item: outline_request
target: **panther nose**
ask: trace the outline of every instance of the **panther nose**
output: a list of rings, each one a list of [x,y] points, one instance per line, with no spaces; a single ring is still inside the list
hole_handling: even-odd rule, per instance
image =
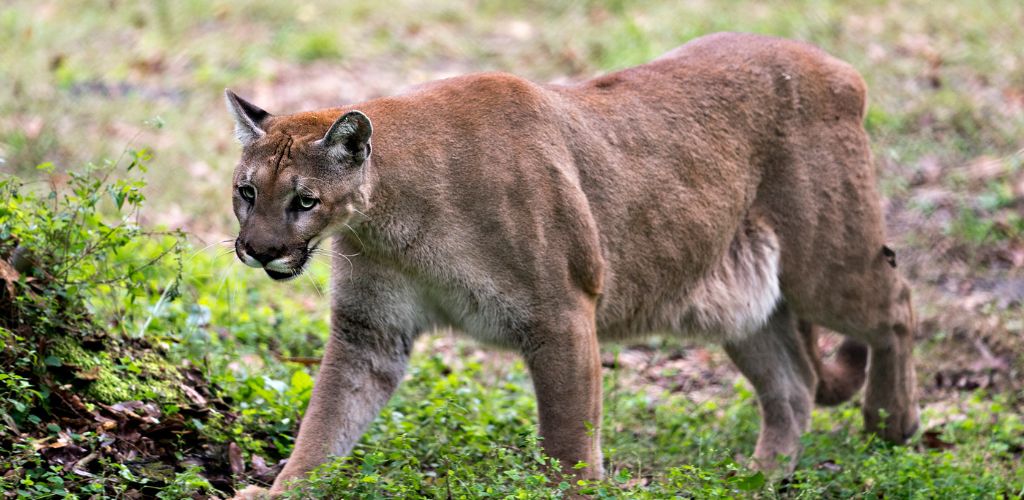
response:
[[[277,258],[282,253],[283,249],[279,248],[265,248],[255,249],[250,243],[246,242],[242,244],[246,254],[254,259],[264,266]]]

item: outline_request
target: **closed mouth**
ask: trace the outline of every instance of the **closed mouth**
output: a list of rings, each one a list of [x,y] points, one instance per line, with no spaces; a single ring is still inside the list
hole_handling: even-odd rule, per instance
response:
[[[310,257],[317,248],[318,244],[312,248],[307,250],[301,261],[297,266],[287,269],[271,269],[267,267],[263,268],[266,274],[273,280],[281,282],[290,280],[302,274],[310,261]]]

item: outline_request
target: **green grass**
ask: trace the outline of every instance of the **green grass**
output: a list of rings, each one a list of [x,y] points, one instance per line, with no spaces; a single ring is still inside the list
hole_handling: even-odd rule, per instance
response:
[[[145,206],[138,216],[143,227],[180,226],[192,233],[193,247],[181,257],[179,296],[160,301],[179,270],[173,261],[147,275],[132,305],[106,311],[107,327],[121,336],[143,335],[166,348],[167,357],[195,364],[229,396],[239,418],[216,417],[196,431],[241,446],[246,464],[257,454],[271,464],[289,453],[316,367],[280,360],[320,355],[327,326],[327,263],[318,262],[307,279],[280,286],[241,266],[217,243],[236,229],[225,189],[238,154],[220,92],[229,86],[273,112],[284,113],[392,92],[425,80],[468,71],[505,70],[540,81],[582,78],[644,62],[694,37],[720,30],[759,32],[809,41],[850,62],[863,73],[871,91],[867,121],[902,255],[906,251],[923,321],[936,323],[918,350],[924,386],[950,353],[965,351],[963,336],[947,334],[962,326],[944,316],[950,288],[970,290],[975,277],[996,281],[1022,278],[1022,268],[1005,260],[1024,247],[1024,220],[1020,215],[1024,127],[1024,6],[1019,1],[829,0],[690,2],[447,0],[436,2],[401,0],[383,8],[376,2],[185,1],[52,3],[12,0],[0,14],[0,171],[62,184],[64,168],[119,155],[126,146],[152,148]],[[406,381],[351,457],[324,466],[302,490],[320,496],[557,497],[572,486],[605,498],[722,497],[1013,497],[1024,492],[1020,383],[984,392],[927,393],[923,428],[936,431],[951,448],[917,438],[907,447],[891,447],[863,437],[856,406],[817,411],[795,476],[788,482],[764,481],[741,466],[756,437],[757,409],[748,387],[740,381],[714,400],[695,402],[685,394],[639,390],[616,370],[606,374],[604,440],[608,480],[585,485],[550,485],[535,435],[535,408],[524,366],[511,358],[482,363],[477,346],[441,335],[422,341]],[[975,337],[988,339],[1017,367],[1023,361],[1021,306],[996,307],[996,298],[972,309]],[[19,461],[33,452],[13,449],[0,463],[21,463],[22,478],[44,485],[75,479],[67,472]],[[0,379],[3,408],[31,407],[45,397],[16,377]],[[197,470],[182,469],[163,495],[169,498],[210,490]],[[105,468],[110,478],[136,477],[139,471],[113,463]],[[96,288],[95,311],[104,311],[107,289]],[[138,255],[158,253],[156,243],[140,242]],[[439,342],[452,352],[438,357],[427,346]],[[974,168],[985,157],[1000,167],[990,171]],[[48,161],[58,166],[50,175],[35,168]],[[114,360],[111,369],[128,370],[133,363]]]
[[[481,497],[564,498],[575,491],[598,498],[732,497],[799,498],[1014,497],[1024,488],[1024,470],[1019,465],[1024,438],[1020,395],[977,391],[926,409],[922,420],[932,436],[921,436],[898,448],[863,435],[859,409],[854,404],[816,411],[794,476],[784,481],[745,469],[743,455],[752,449],[758,426],[757,404],[749,387],[739,379],[718,398],[698,403],[682,393],[639,390],[618,367],[606,375],[603,438],[607,475],[605,481],[573,482],[558,476],[559,466],[543,455],[536,435],[534,398],[523,362],[513,357],[480,359],[476,346],[440,335],[420,340],[407,379],[350,456],[325,464],[288,495],[293,498]],[[281,360],[321,355],[327,326],[326,301],[318,296],[327,285],[327,265],[314,264],[306,280],[281,287],[234,262],[228,250],[183,248],[168,254],[175,241],[145,233],[130,223],[135,208],[119,217],[106,216],[122,192],[137,193],[139,182],[128,178],[108,187],[78,175],[71,198],[58,198],[56,213],[29,187],[5,196],[0,219],[3,234],[33,248],[55,248],[43,261],[59,267],[64,260],[60,245],[67,238],[83,257],[53,295],[88,304],[89,316],[74,320],[76,335],[88,337],[93,326],[118,339],[147,338],[170,362],[200,367],[219,397],[231,403],[231,413],[211,407],[203,420],[192,419],[186,427],[221,445],[236,443],[245,462],[275,462],[291,453],[297,423],[311,395],[315,366]],[[1,485],[23,497],[125,491],[130,484],[166,498],[214,491],[198,467],[183,467],[172,476],[132,464],[109,462],[89,483],[58,466],[48,466],[30,451],[33,442],[18,441],[0,461],[12,467],[13,475],[0,478]],[[164,370],[152,356],[106,358],[106,369],[123,372],[124,386],[92,397],[156,401],[168,416],[178,412],[179,393],[145,382]],[[62,427],[48,422],[48,387],[33,386],[4,368],[0,410],[24,429],[43,425],[57,437]],[[37,368],[71,365],[90,370],[79,351],[56,346],[41,354],[26,350],[21,357],[46,357]],[[82,447],[98,447],[103,436],[89,431],[71,438]],[[111,284],[91,286],[126,268],[140,269]],[[67,321],[39,321],[31,323],[39,328],[60,330]],[[144,201],[137,196],[127,196],[129,208]],[[105,237],[111,223],[122,230]],[[77,214],[78,226],[61,214]],[[138,266],[166,254],[151,267]],[[101,375],[90,387],[107,385]],[[31,349],[34,342],[21,342],[19,349]]]

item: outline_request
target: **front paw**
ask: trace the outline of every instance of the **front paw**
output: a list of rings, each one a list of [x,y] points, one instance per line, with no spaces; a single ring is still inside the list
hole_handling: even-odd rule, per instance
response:
[[[264,500],[273,498],[269,490],[256,486],[248,486],[242,490],[237,491],[232,500]]]

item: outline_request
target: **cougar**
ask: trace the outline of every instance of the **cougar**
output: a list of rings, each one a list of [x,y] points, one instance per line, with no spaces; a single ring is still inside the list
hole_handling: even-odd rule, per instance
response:
[[[473,74],[429,83],[403,94],[347,106],[278,116],[225,91],[242,150],[233,178],[233,207],[241,228],[234,246],[239,260],[282,282],[301,274],[317,247],[332,239],[331,326],[319,374],[291,457],[269,492],[273,495],[330,457],[348,454],[399,384],[418,335],[438,327],[450,327],[485,343],[520,352],[529,368],[536,394],[543,449],[564,464],[588,464],[574,473],[584,478],[601,478],[602,385],[599,341],[621,341],[656,332],[718,342],[757,392],[762,424],[750,465],[768,471],[792,468],[814,404],[836,404],[853,396],[866,379],[863,413],[866,429],[896,443],[915,433],[918,419],[912,351],[915,326],[909,288],[899,274],[886,241],[868,138],[862,124],[866,106],[865,82],[852,67],[805,43],[745,34],[718,34],[696,39],[646,64],[569,85],[543,85],[504,73]],[[815,338],[821,327],[846,335],[834,362],[823,363]]]

